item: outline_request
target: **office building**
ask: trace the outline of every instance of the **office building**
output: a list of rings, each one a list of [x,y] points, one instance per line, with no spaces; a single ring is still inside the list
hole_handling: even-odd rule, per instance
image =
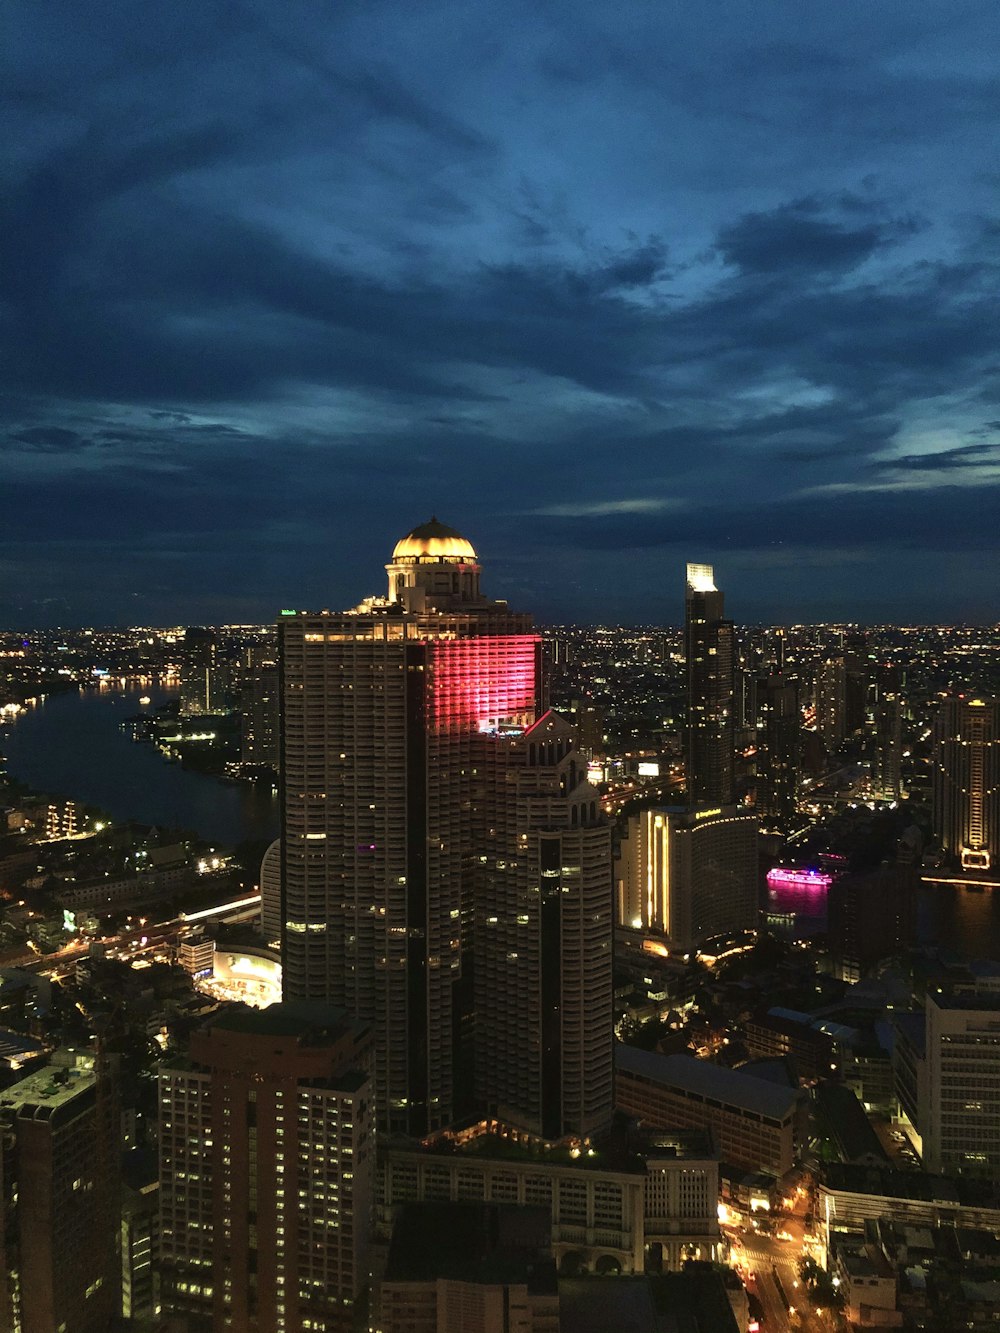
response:
[[[685,1055],[662,1055],[617,1043],[616,1048],[616,1106],[641,1120],[647,1125],[667,1129],[710,1128],[725,1164],[751,1171],[764,1171],[780,1177],[792,1169],[805,1145],[808,1127],[808,1095],[799,1090]]]
[[[587,776],[586,760],[576,750],[574,728],[551,711],[526,730],[498,743],[492,788],[487,799],[487,829],[476,925],[477,1102],[486,1113],[549,1140],[598,1134],[609,1126],[612,1112],[612,985],[613,957],[611,831]]]
[[[846,720],[846,663],[843,654],[827,658],[819,667],[816,678],[815,697],[816,728],[829,752],[833,753],[843,742],[847,733]]]
[[[185,631],[180,676],[180,715],[185,716],[195,716],[215,713],[221,707],[218,654],[216,636],[212,630],[202,627],[190,627]]]
[[[153,1318],[157,1305],[154,1274],[159,1252],[159,1184],[156,1154],[152,1150],[135,1149],[125,1155],[122,1171],[120,1247],[121,1262],[122,1315],[127,1319],[139,1321]]]
[[[929,1171],[961,1176],[1000,1178],[1000,995],[985,988],[953,992],[929,990],[923,1014],[899,1014],[895,1023],[894,1069],[898,1100],[919,1136],[923,1162]]]
[[[432,519],[399,541],[387,566],[388,592],[344,613],[285,613],[279,621],[282,709],[281,818],[283,978],[285,998],[327,999],[374,1026],[382,1122],[397,1131],[421,1134],[446,1124],[472,1103],[473,981],[470,968],[475,889],[485,842],[484,803],[507,736],[533,724],[543,710],[540,636],[532,631],[531,619],[483,596],[476,550],[462,535]]]
[[[758,921],[758,892],[757,819],[743,807],[731,805],[712,808],[666,807],[642,811],[629,817],[615,862],[614,878],[619,925],[662,933],[678,951],[688,952],[710,937],[755,928]]]
[[[449,1152],[441,1151],[442,1144],[390,1143],[386,1149],[381,1174],[382,1191],[377,1212],[378,1238],[388,1240],[401,1208],[414,1200],[496,1201],[544,1208],[549,1218],[551,1251],[561,1269],[597,1272],[677,1271],[690,1259],[715,1259],[719,1249],[719,1158],[710,1134],[698,1129],[652,1133],[626,1164],[610,1165],[601,1152],[582,1151],[575,1157],[544,1153],[509,1136],[499,1138],[480,1127],[449,1136]]]
[[[266,941],[270,944],[280,945],[282,931],[281,848],[280,839],[275,839],[266,850],[261,862],[259,884],[261,899],[261,929]]]
[[[381,1191],[375,1227],[380,1240],[388,1240],[401,1206],[415,1200],[492,1201],[545,1207],[551,1219],[551,1252],[560,1266],[566,1255],[579,1255],[584,1266],[592,1269],[602,1262],[615,1264],[622,1272],[642,1272],[644,1265],[644,1171],[636,1167],[613,1169],[581,1152],[574,1160],[566,1154],[540,1153],[537,1148],[483,1132],[479,1126],[447,1140],[448,1152],[438,1140],[427,1147],[401,1140],[385,1145],[380,1164]]]
[[[876,705],[874,711],[874,755],[872,769],[872,795],[887,801],[899,801],[902,794],[902,704],[898,696],[884,696]]]
[[[107,1333],[120,1311],[121,1263],[117,1246],[120,1223],[119,1117],[113,1079],[108,1069],[87,1054],[59,1050],[48,1065],[0,1092],[0,1327],[13,1333]]]
[[[161,1294],[164,1311],[220,1333],[296,1333],[303,1329],[332,1333],[354,1326],[356,1298],[367,1283],[374,1163],[373,1085],[370,1074],[370,1036],[367,1029],[320,1003],[278,1003],[262,1010],[231,1007],[191,1036],[190,1057],[162,1065],[159,1073]]]
[[[280,684],[277,664],[272,662],[256,662],[250,669],[243,681],[240,692],[241,728],[241,763],[248,767],[277,770],[279,762],[279,724]]]
[[[799,737],[801,724],[797,682],[794,678],[779,674],[772,674],[757,681],[756,776],[755,810],[762,831],[787,834],[795,828],[799,767]]]
[[[688,563],[685,608],[685,638],[687,691],[686,758],[688,804],[725,805],[732,801],[734,785],[734,670],[735,660],[733,623],[724,618],[724,594],[715,587],[713,566]]]
[[[963,869],[981,871],[996,869],[1000,858],[1000,702],[994,698],[959,698],[945,700],[934,726],[932,761],[934,831],[946,853]]]
[[[834,975],[848,982],[858,982],[880,962],[901,953],[911,946],[916,936],[916,913],[919,885],[919,860],[900,856],[872,871],[848,873],[833,880],[827,894],[828,927]]]
[[[378,1314],[374,1322],[382,1333],[436,1333],[442,1329],[460,1330],[464,1333],[560,1333],[557,1269],[551,1257],[550,1217],[546,1208],[505,1203],[435,1202],[404,1204],[395,1222],[385,1273],[377,1293]]]

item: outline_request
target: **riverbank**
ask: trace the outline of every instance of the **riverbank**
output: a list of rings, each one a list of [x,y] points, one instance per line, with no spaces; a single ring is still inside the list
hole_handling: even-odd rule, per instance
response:
[[[232,784],[169,761],[154,745],[136,743],[122,725],[128,718],[176,701],[177,689],[136,684],[130,686],[80,690],[47,697],[6,722],[0,734],[0,744],[10,778],[33,791],[70,799],[106,812],[114,820],[187,830],[208,842],[233,848],[244,842],[270,840],[278,834],[278,801],[270,784]],[[139,698],[149,698],[149,704],[140,705]]]

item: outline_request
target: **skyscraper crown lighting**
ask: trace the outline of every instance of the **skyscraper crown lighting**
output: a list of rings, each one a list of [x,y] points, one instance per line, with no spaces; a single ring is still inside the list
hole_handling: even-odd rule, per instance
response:
[[[707,564],[687,563],[687,588],[693,592],[713,592],[717,591],[714,579],[714,567]]]
[[[464,562],[477,560],[476,552],[471,543],[456,530],[441,523],[434,516],[430,521],[415,528],[395,544],[392,559],[394,563],[405,560],[421,560],[425,559]]]

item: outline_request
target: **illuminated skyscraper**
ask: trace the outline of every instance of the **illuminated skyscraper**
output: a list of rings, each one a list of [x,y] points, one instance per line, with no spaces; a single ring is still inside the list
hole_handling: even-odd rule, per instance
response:
[[[830,753],[834,752],[844,740],[846,733],[846,663],[843,655],[827,658],[820,667],[817,675],[815,696],[816,708],[816,727]]]
[[[470,946],[473,935],[475,883],[482,870],[494,768],[507,736],[532,725],[542,712],[541,640],[528,617],[482,595],[476,551],[460,534],[432,519],[399,541],[387,566],[388,592],[344,613],[285,612],[279,622],[282,716],[281,803],[283,982],[286,999],[326,999],[374,1026],[380,1116],[392,1130],[421,1134],[449,1123],[471,1100],[471,1054],[474,1031]]]
[[[726,804],[733,799],[734,772],[734,636],[732,622],[724,619],[724,596],[715,586],[712,565],[687,564],[685,643],[687,663],[687,707],[686,754],[688,804]]]
[[[201,715],[213,713],[219,706],[219,688],[217,678],[217,647],[215,635],[212,630],[202,627],[190,627],[185,631],[180,686],[180,714],[185,715]]]
[[[757,819],[743,807],[731,805],[713,808],[664,807],[646,810],[630,816],[616,857],[614,873],[618,920],[621,925],[665,935],[677,950],[691,950],[710,937],[755,928],[758,920],[757,889]]]
[[[481,891],[477,895],[476,974],[477,1029],[477,1100],[490,1114],[549,1140],[598,1134],[611,1124],[613,1075],[611,830],[586,776],[587,762],[576,747],[575,728],[551,711],[523,733],[501,740],[495,758]]]
[[[254,664],[244,681],[240,693],[241,721],[241,762],[247,766],[277,769],[278,761],[279,684],[277,664],[271,662]]]
[[[872,782],[873,793],[885,800],[898,801],[902,794],[901,773],[902,749],[902,704],[897,696],[885,696],[876,706],[874,712],[875,742]]]
[[[367,1283],[374,1163],[373,1091],[370,1075],[370,1031],[326,1005],[277,1003],[259,1011],[236,1005],[191,1035],[190,1058],[162,1064],[159,1073],[161,1292],[165,1312],[188,1317],[191,1328],[268,1333],[311,1329],[331,1333],[357,1328],[353,1302]]]
[[[1000,703],[996,699],[952,698],[943,703],[934,728],[933,751],[933,806],[934,830],[945,850],[967,870],[995,870],[1000,859]]]

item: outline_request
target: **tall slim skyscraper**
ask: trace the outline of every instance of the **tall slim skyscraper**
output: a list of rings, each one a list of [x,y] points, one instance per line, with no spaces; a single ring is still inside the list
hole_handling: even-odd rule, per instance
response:
[[[967,870],[994,870],[1000,860],[1000,701],[992,698],[953,698],[944,701],[934,727],[933,744],[933,808],[934,830],[945,850]]]
[[[482,1110],[549,1140],[598,1134],[611,1124],[613,1075],[611,830],[586,775],[586,759],[578,752],[574,727],[551,711],[521,734],[509,736],[499,747],[488,815],[482,886],[477,894],[476,1001],[477,1096]]]
[[[281,811],[283,982],[286,999],[323,999],[374,1025],[377,1085],[382,1122],[394,1131],[421,1134],[448,1124],[472,1099],[473,979],[471,969],[475,887],[486,853],[486,811],[493,774],[507,736],[533,724],[543,711],[540,637],[528,617],[482,595],[477,554],[465,537],[435,520],[414,529],[397,544],[387,568],[388,592],[344,613],[284,613],[279,622],[281,686]]]
[[[190,716],[210,714],[220,706],[218,681],[217,646],[215,634],[212,630],[202,627],[190,627],[185,631],[180,686],[180,714]]]
[[[241,762],[245,765],[278,769],[279,680],[277,664],[271,662],[255,663],[242,684],[240,695],[241,717]]]
[[[797,679],[779,674],[773,674],[759,680],[757,690],[758,710],[756,770],[757,775],[755,808],[763,830],[789,834],[795,823],[798,779],[800,720]]]
[[[724,619],[724,596],[715,586],[713,566],[701,564],[687,564],[685,642],[687,665],[687,702],[686,759],[688,804],[728,804],[733,798],[734,774],[734,635],[732,622]]]
[[[875,743],[872,776],[872,786],[874,794],[888,801],[898,801],[902,793],[901,771],[902,757],[902,704],[898,697],[890,695],[883,697],[874,708]]]
[[[843,654],[827,658],[817,672],[815,693],[816,715],[816,727],[831,754],[844,741],[846,733],[846,663]]]

